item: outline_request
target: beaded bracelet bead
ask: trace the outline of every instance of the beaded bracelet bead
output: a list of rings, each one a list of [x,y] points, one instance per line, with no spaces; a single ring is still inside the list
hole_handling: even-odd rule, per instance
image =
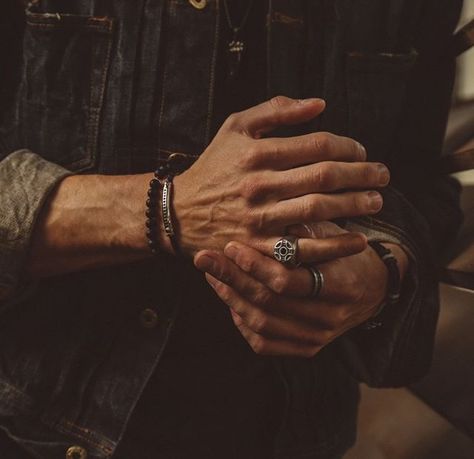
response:
[[[149,248],[152,254],[156,255],[159,249],[158,238],[158,205],[159,193],[161,186],[161,182],[156,176],[150,181],[147,195],[148,197],[146,201],[146,235]]]

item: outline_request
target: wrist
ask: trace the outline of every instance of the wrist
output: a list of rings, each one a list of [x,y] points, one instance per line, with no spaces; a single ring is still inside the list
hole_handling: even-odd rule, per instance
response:
[[[369,330],[383,326],[383,320],[379,320],[384,310],[397,304],[400,299],[402,282],[408,266],[408,257],[402,248],[396,244],[382,243],[375,241],[370,241],[369,245],[383,264],[385,268],[384,296],[382,300],[374,311],[369,320],[362,325],[364,329]]]
[[[152,256],[152,254],[147,236],[147,204],[149,185],[154,176],[153,172],[148,174],[130,175],[125,178],[126,182],[117,187],[117,194],[122,206],[129,209],[134,209],[130,212],[130,216],[135,220],[135,225],[129,221],[124,219],[121,224],[122,230],[120,239],[117,241],[118,245],[126,249],[131,249],[144,255]],[[170,241],[165,232],[162,215],[161,204],[161,192],[159,192],[157,201],[153,204],[153,209],[156,215],[156,220],[154,221],[157,247],[157,252],[174,254]]]
[[[160,252],[164,252],[176,255],[181,254],[181,249],[178,243],[177,233],[178,227],[175,217],[174,188],[173,182],[175,177],[179,172],[170,162],[166,162],[158,167],[150,178],[147,191],[145,218],[146,233],[146,238],[149,251],[152,255],[156,255]]]

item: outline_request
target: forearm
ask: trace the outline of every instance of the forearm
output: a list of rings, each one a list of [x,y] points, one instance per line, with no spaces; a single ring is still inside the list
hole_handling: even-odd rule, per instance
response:
[[[34,228],[32,239],[25,267],[25,274],[32,279],[139,260],[150,256],[145,229],[146,196],[149,182],[153,174],[142,174],[122,176],[86,175],[71,176],[62,180],[51,194],[42,209]],[[159,245],[164,250],[169,250],[169,243],[159,230]]]

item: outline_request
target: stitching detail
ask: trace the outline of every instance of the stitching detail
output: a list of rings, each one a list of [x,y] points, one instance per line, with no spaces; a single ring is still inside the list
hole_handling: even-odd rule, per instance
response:
[[[57,430],[63,433],[75,436],[75,437],[96,448],[108,455],[112,454],[115,447],[115,445],[112,441],[89,429],[83,428],[74,424],[70,421],[66,420],[62,420],[55,426]]]
[[[215,87],[215,79],[217,59],[218,47],[219,40],[220,20],[220,1],[218,0],[216,2],[216,19],[215,23],[214,44],[211,67],[209,86],[208,110],[206,131],[205,138],[205,147],[209,144],[210,140],[211,126],[214,109]]]
[[[107,40],[106,51],[106,58],[102,67],[102,71],[100,79],[100,91],[98,95],[97,107],[94,107],[93,100],[93,88],[94,84],[92,76],[94,71],[91,71],[90,86],[90,113],[88,125],[88,135],[87,148],[90,153],[92,162],[95,163],[97,156],[98,141],[99,135],[100,116],[102,111],[108,72],[110,66],[112,43],[112,35],[110,35]],[[113,23],[109,22],[109,31],[111,31]]]
[[[277,11],[275,11],[271,17],[271,21],[275,23],[280,23],[288,25],[297,26],[302,26],[304,23],[304,19],[301,17],[293,17]]]
[[[54,29],[59,29],[68,27],[72,28],[77,27],[96,30],[105,32],[110,33],[111,31],[109,26],[89,24],[79,23],[63,23],[65,24],[58,23],[54,24],[44,23],[37,23],[28,21],[25,23],[31,27],[37,28]]]

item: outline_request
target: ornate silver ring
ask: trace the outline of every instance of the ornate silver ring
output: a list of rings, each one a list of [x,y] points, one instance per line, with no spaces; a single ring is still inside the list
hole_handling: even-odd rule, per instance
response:
[[[298,266],[299,264],[297,260],[298,252],[298,237],[290,235],[283,238],[279,239],[275,244],[273,248],[273,255],[276,260],[284,264],[294,266]]]

